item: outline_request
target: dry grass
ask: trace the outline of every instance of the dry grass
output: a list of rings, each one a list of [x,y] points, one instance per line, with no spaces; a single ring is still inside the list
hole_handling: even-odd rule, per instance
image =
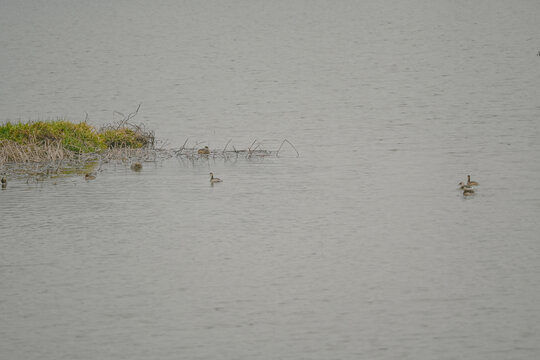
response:
[[[74,152],[66,149],[61,142],[57,141],[48,142],[45,144],[30,143],[26,144],[21,144],[11,140],[0,140],[0,164],[9,163],[28,163],[51,162],[69,160],[73,159],[76,156]]]

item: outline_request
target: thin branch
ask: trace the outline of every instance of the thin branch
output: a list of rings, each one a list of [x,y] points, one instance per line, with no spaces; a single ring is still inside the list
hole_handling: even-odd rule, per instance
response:
[[[255,139],[248,149],[248,151],[250,151],[252,146],[256,143],[257,139]]]
[[[226,144],[222,152],[222,154],[225,154],[225,152],[227,148],[227,147],[232,140],[231,138]]]
[[[297,155],[297,157],[299,157],[299,153],[295,147],[291,142],[286,139],[284,139],[276,153],[276,157],[280,156],[279,155],[279,153],[284,143],[286,142],[296,151]]]

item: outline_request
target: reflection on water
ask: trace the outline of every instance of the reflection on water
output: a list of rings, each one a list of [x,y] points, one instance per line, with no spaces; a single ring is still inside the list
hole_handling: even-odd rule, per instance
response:
[[[67,116],[75,120],[87,111],[92,122],[109,122],[113,110],[126,111],[142,101],[140,119],[176,148],[188,138],[212,149],[224,149],[228,141],[247,149],[256,137],[267,149],[277,149],[285,137],[300,151],[284,147],[279,157],[172,159],[144,163],[141,172],[131,171],[128,165],[105,165],[90,182],[80,175],[35,183],[13,178],[0,194],[0,355],[12,359],[179,359],[334,359],[533,358],[540,353],[536,338],[540,322],[538,219],[540,204],[536,87],[539,68],[535,39],[539,9],[537,3],[435,4],[419,0],[409,7],[368,2],[260,4],[241,1],[230,2],[137,4],[130,2],[80,4],[55,0],[46,5],[6,1],[0,14],[1,70],[0,101],[3,120]],[[473,197],[464,198],[457,186],[469,174],[480,183]],[[224,181],[214,186],[208,181],[210,171]]]

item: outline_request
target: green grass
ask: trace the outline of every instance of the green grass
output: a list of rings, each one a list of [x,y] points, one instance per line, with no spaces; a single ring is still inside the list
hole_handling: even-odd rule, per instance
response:
[[[7,139],[25,145],[31,144],[46,145],[60,142],[65,149],[79,153],[89,153],[98,152],[102,150],[121,147],[134,148],[140,148],[146,146],[148,141],[143,134],[126,127],[101,131],[84,122],[78,123],[74,123],[61,119],[51,121],[33,121],[25,123],[12,123],[8,122],[0,126],[0,140]]]
[[[140,148],[146,145],[148,141],[145,134],[142,134],[128,128],[122,128],[118,129],[110,129],[99,133],[100,138],[102,139],[105,144],[106,148],[116,148],[120,147],[135,148]]]

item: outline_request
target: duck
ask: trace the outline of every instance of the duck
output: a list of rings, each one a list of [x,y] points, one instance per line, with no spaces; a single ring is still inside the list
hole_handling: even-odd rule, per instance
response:
[[[474,194],[475,193],[474,189],[471,185],[467,184],[463,184],[462,182],[458,185],[460,185],[460,189],[463,190],[463,195],[465,196],[469,196]]]
[[[92,180],[96,179],[96,176],[89,174],[91,173],[86,173],[84,177],[85,180]]]
[[[210,174],[210,183],[214,184],[212,183],[222,182],[222,180],[218,178],[214,177],[213,173],[211,171]]]
[[[1,180],[1,184],[2,188],[6,188],[7,186],[7,179],[4,177],[2,177]]]
[[[471,178],[469,174],[468,176],[468,180],[467,185],[471,186],[475,186],[479,185],[479,183],[475,181],[471,181],[471,179],[469,178]]]
[[[134,162],[136,163],[132,163],[130,167],[132,169],[130,170],[136,171],[140,171],[142,168],[142,164],[139,162]]]
[[[198,154],[206,155],[210,153],[208,146],[205,146],[205,147],[198,150]]]

